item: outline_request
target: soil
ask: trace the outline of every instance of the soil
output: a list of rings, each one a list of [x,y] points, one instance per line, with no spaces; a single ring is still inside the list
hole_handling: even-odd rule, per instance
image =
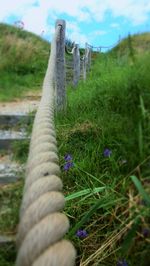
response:
[[[16,99],[15,101],[11,102],[0,102],[0,115],[4,115],[9,114],[7,115],[18,114],[26,114],[36,110],[39,104],[40,99],[41,97],[41,93],[28,92],[24,97],[24,100]]]
[[[20,101],[10,102],[0,103],[0,115],[13,114],[26,114],[31,112],[37,109],[39,102],[39,100],[22,100],[24,101]]]

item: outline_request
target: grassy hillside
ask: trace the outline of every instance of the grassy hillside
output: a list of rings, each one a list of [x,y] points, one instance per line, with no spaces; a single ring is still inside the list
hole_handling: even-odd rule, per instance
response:
[[[65,165],[64,154],[72,154],[74,166],[67,171],[64,171],[63,178],[67,195],[78,196],[73,200],[68,200],[66,210],[70,217],[72,226],[70,234],[72,238],[75,242],[82,260],[87,262],[80,265],[132,265],[148,266],[150,262],[147,257],[148,251],[150,247],[149,236],[150,238],[150,222],[149,218],[150,198],[150,189],[149,185],[150,179],[150,169],[149,165],[150,159],[150,107],[149,103],[150,99],[150,53],[142,54],[131,64],[130,60],[118,59],[118,56],[100,55],[95,62],[90,76],[85,84],[81,83],[76,91],[69,90],[68,101],[68,107],[66,116],[60,117],[57,122],[58,138],[60,147],[61,163]],[[78,229],[85,229],[89,235],[84,239],[76,237],[76,233]],[[92,190],[85,195],[85,189],[89,188]],[[122,264],[118,262],[124,259],[127,263]],[[75,192],[81,192],[80,196],[75,194]]]
[[[117,45],[113,48],[111,52],[117,53],[120,57],[120,55],[123,56],[123,55],[127,56],[133,56],[131,57],[137,56],[142,53],[142,54],[145,53],[150,52],[150,32],[146,32],[144,33],[131,35],[129,34],[127,38],[125,38],[118,43],[118,45]]]
[[[41,89],[41,85],[44,77],[48,59],[50,46],[49,43],[43,40],[39,37],[34,34],[6,24],[0,24],[0,72],[1,76],[0,87],[0,101],[10,100],[22,96],[25,91],[32,90],[36,90]]]
[[[65,212],[69,216],[71,227],[68,237],[73,241],[78,252],[77,265],[81,262],[81,266],[137,266],[150,266],[149,252],[150,246],[150,218],[149,214],[150,204],[150,125],[150,52],[140,53],[133,61],[129,54],[118,57],[118,53],[99,54],[92,64],[92,69],[85,84],[81,81],[76,89],[68,88],[68,106],[65,114],[60,114],[55,118],[59,153],[66,204]],[[19,182],[15,185],[3,188],[1,195],[1,202],[8,208],[0,214],[0,227],[3,232],[16,232],[18,220],[18,209],[20,202],[23,182]],[[5,266],[12,266],[15,259],[15,248],[11,246],[10,250],[2,249],[0,261]],[[19,158],[24,155],[23,147],[19,146],[15,151]]]

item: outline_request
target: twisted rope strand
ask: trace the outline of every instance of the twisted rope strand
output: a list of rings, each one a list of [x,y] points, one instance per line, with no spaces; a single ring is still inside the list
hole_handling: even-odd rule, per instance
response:
[[[72,244],[68,241],[62,239],[68,230],[69,228],[69,222],[66,216],[59,212],[63,209],[65,201],[61,192],[62,188],[62,182],[59,177],[60,175],[60,168],[58,164],[57,145],[54,123],[54,97],[55,93],[54,88],[56,55],[56,41],[59,41],[61,30],[63,30],[62,25],[59,24],[56,28],[56,33],[52,43],[51,54],[43,84],[43,92],[40,104],[36,114],[33,126],[32,134],[29,153],[26,170],[26,177],[23,198],[20,213],[20,221],[17,238],[18,254],[16,262],[16,266],[73,266],[75,261],[75,250]]]

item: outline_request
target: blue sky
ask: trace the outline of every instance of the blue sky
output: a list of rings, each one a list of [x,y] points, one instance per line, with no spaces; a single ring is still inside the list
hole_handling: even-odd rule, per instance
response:
[[[108,46],[118,42],[119,38],[123,38],[129,34],[127,33],[140,33],[146,31],[150,31],[150,0],[76,0],[5,0],[0,0],[0,22],[2,22],[14,25],[15,21],[23,21],[25,29],[35,33],[50,41],[54,32],[54,27],[56,19],[66,19],[66,37],[78,43],[82,46],[87,42],[95,46]]]

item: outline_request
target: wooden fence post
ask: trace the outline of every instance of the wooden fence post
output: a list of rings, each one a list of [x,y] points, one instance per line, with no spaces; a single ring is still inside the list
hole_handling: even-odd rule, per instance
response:
[[[77,86],[78,82],[80,78],[80,56],[79,45],[77,44],[75,44],[73,50],[73,85],[76,86]]]
[[[55,27],[56,29],[59,25],[60,27],[60,39],[59,37],[57,41],[56,39],[56,62],[55,85],[55,94],[56,98],[55,100],[56,104],[56,108],[57,110],[61,110],[65,108],[66,102],[66,82],[65,63],[65,31],[66,25],[65,20],[57,20],[56,23]]]
[[[91,68],[91,58],[92,50],[93,49],[89,48],[88,57],[88,68],[89,72]]]
[[[85,53],[83,57],[83,78],[85,82],[86,79],[87,71],[90,71],[91,63],[91,46],[90,48],[86,42],[85,47]]]
[[[84,82],[86,79],[86,57],[87,56],[83,55],[82,61],[82,65],[83,77]]]

